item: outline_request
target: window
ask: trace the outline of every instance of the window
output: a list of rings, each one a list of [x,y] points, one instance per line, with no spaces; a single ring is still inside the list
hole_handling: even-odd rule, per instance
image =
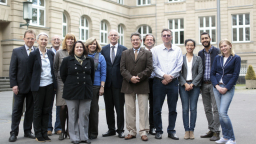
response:
[[[246,42],[250,41],[250,14],[238,14],[236,15],[232,15],[232,30],[233,38],[233,42]]]
[[[103,44],[107,44],[107,40],[108,30],[107,25],[105,21],[101,21],[100,36],[100,43]]]
[[[241,65],[240,72],[240,76],[245,76],[247,72],[247,60],[241,60]]]
[[[146,5],[150,5],[151,4],[151,0],[137,0],[137,5],[139,6]]]
[[[0,4],[5,5],[7,5],[7,0],[0,0]]]
[[[86,41],[88,39],[89,35],[89,26],[88,21],[83,15],[80,19],[80,40],[82,41]]]
[[[199,20],[199,40],[201,43],[201,39],[200,37],[201,33],[205,32],[209,33],[210,37],[211,37],[211,41],[212,43],[216,43],[216,31],[215,16],[207,16],[205,17],[200,17]]]
[[[116,1],[120,4],[124,4],[124,0],[118,0]]]
[[[118,39],[118,42],[119,44],[124,45],[124,31],[122,25],[118,25],[119,41]]]
[[[142,41],[144,37],[146,34],[152,34],[152,30],[150,26],[148,26],[144,25],[144,26],[139,27],[138,31],[141,35]],[[144,47],[143,42],[141,44],[142,47]]]
[[[180,2],[185,0],[169,0],[169,2]]]
[[[184,19],[171,19],[173,20],[169,20],[169,29],[171,29],[173,38],[172,43],[175,44],[184,44]]]
[[[45,26],[45,1],[43,0],[32,0],[32,19],[30,23],[33,25],[41,26]]]
[[[63,39],[64,39],[67,33],[67,19],[64,13],[63,14],[62,30],[62,35]]]

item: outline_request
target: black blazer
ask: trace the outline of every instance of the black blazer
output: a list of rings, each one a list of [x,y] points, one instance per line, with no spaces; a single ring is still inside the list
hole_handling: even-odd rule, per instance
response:
[[[31,91],[38,91],[40,86],[41,68],[42,67],[41,62],[41,58],[40,54],[39,49],[37,49],[30,53],[29,57],[28,68],[28,72],[31,76]],[[54,87],[55,90],[57,87],[56,81],[53,69],[54,54],[51,50],[47,50],[47,54],[49,58],[51,69],[51,71]]]
[[[25,45],[18,48],[13,49],[12,55],[10,63],[9,71],[10,85],[11,88],[15,86],[18,86],[19,90],[19,93],[28,93],[31,89],[30,90],[31,77],[28,72],[28,57]]]
[[[60,67],[60,76],[64,84],[63,97],[64,99],[71,100],[75,100],[92,99],[93,95],[93,86],[95,70],[94,67],[94,61],[91,57],[87,56],[86,59],[83,60],[83,64],[82,65],[78,63],[74,56],[69,56],[64,58]]]
[[[121,56],[123,51],[127,50],[127,48],[119,44],[118,43],[118,47],[115,58],[113,65],[111,62],[110,53],[110,43],[102,48],[102,52],[101,53],[105,58],[107,65],[107,75],[105,85],[105,87],[110,87],[112,82],[112,85],[116,88],[117,88],[121,89],[122,85],[123,78],[120,71],[120,64]]]

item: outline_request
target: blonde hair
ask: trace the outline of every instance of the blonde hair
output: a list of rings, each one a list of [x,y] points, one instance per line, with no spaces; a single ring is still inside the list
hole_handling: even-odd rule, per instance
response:
[[[74,40],[74,44],[76,42],[76,38],[75,35],[74,35],[70,33],[66,34],[66,35],[62,43],[62,49],[64,50],[68,49],[67,48],[66,40],[69,39],[70,39]]]
[[[235,55],[234,48],[233,50],[231,42],[227,39],[224,39],[220,41],[219,46],[220,48],[221,46],[224,42],[230,46],[232,47],[230,48],[231,50],[231,55],[234,56]],[[221,50],[221,54],[224,56],[223,52]]]
[[[101,46],[95,37],[91,37],[89,38],[88,38],[84,44],[88,51],[89,51],[89,50],[88,46],[91,45],[95,40],[96,42],[96,52],[101,52],[102,49]]]

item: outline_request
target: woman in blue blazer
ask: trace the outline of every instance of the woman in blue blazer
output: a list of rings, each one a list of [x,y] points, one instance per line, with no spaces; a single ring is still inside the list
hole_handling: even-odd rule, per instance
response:
[[[219,140],[215,142],[217,143],[236,144],[235,139],[235,138],[232,126],[230,119],[227,113],[234,94],[235,86],[237,80],[239,76],[240,71],[241,59],[237,54],[236,56],[232,48],[232,44],[227,40],[222,40],[219,44],[220,49],[221,51],[221,55],[216,56],[213,63],[211,71],[211,81],[214,87],[213,89],[217,106],[218,107],[219,117],[222,129],[223,137]]]

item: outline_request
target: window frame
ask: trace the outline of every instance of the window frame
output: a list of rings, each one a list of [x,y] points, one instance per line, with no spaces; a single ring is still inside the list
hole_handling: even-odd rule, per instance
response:
[[[217,44],[217,28],[216,17],[215,15],[211,15],[209,16],[202,16],[198,18],[199,23],[198,27],[199,26],[199,44],[201,44],[201,32],[200,32],[202,29],[204,33],[205,32],[208,30],[211,32],[209,33],[211,40],[211,44]],[[209,17],[209,27],[206,27],[206,17]],[[215,42],[213,42],[212,30],[215,30]],[[212,27],[212,17],[214,17],[215,21],[215,27]],[[203,18],[203,26],[201,29],[200,24],[200,18]]]
[[[64,26],[66,26],[66,35],[68,32],[68,22],[67,17],[63,12],[62,23],[62,39],[66,38],[65,37],[63,31],[64,33]],[[65,16],[66,22],[66,23],[63,22],[64,18]]]
[[[0,5],[7,5],[7,1],[9,0],[6,0],[5,3],[1,2],[0,1]]]
[[[37,0],[38,5],[36,5],[32,3],[32,12],[33,12],[33,8],[36,9],[37,9],[37,24],[32,23],[32,20],[30,20],[30,25],[41,27],[45,27],[46,21],[46,2],[47,1],[43,0],[44,2],[44,6],[39,6],[39,0]],[[39,11],[42,10],[44,11],[44,25],[40,25],[39,22]],[[32,0],[29,1],[34,2]],[[33,18],[33,13],[32,15]]]
[[[231,15],[232,29],[232,42],[237,43],[246,43],[251,42],[251,24],[250,13],[242,13],[238,14],[234,14]],[[239,38],[239,28],[243,28],[243,41],[240,41]],[[249,25],[245,25],[245,15],[248,14],[249,14],[249,21],[250,21]],[[239,25],[239,15],[243,14],[241,15],[243,15],[243,25]],[[250,37],[249,41],[246,41],[246,30],[244,29],[249,28],[249,39]],[[237,41],[234,41],[234,38],[233,29],[237,29]],[[235,15],[236,17],[236,21],[237,25],[233,25],[233,16]]]
[[[141,6],[151,5],[151,0],[146,0],[146,4],[143,4],[143,0],[138,0],[136,2],[137,7],[138,6]],[[139,5],[139,1],[140,1],[140,5]]]
[[[79,39],[82,41],[86,41],[89,37],[89,21],[88,20],[85,16],[81,16],[79,22]],[[82,30],[84,30],[84,39],[82,39]],[[82,26],[82,17],[84,21],[84,26]],[[86,33],[88,30],[88,37],[86,37]]]
[[[118,43],[122,45],[124,45],[124,29],[122,25],[120,23],[118,26],[118,32],[119,36]],[[122,31],[121,32],[121,30],[122,30]]]
[[[117,0],[117,3],[124,5],[124,0]]]
[[[100,26],[100,44],[107,45],[108,43],[108,26],[106,21],[102,20]],[[103,32],[103,43],[102,40],[101,34],[102,34]],[[101,29],[102,25],[103,23],[103,30]]]
[[[179,45],[183,45],[185,41],[185,35],[184,26],[185,28],[184,22],[184,18],[175,18],[177,19],[169,19],[168,22],[168,27],[172,32],[172,38],[173,36],[172,40],[172,44]],[[175,35],[175,32],[178,32],[178,43],[175,43],[175,37],[176,39]],[[183,30],[183,43],[179,42],[181,41],[180,38],[180,34]],[[178,29],[175,29],[175,20],[178,20]],[[183,28],[179,28],[181,27],[181,22],[180,24],[181,19],[183,19]],[[170,26],[170,21],[172,21],[172,29]]]
[[[137,32],[140,33],[141,37],[142,43],[141,42],[141,47],[145,47],[143,41],[144,36],[148,34],[152,34],[153,32],[152,33],[152,28],[148,25],[141,25],[137,30]],[[146,31],[147,31],[144,35],[143,32],[143,27],[146,26]],[[141,29],[141,34],[139,31],[139,29]],[[151,28],[151,33],[149,33],[149,32]],[[150,28],[150,29],[149,30],[149,28]]]
[[[168,0],[169,3],[182,2],[186,0],[184,0]]]

